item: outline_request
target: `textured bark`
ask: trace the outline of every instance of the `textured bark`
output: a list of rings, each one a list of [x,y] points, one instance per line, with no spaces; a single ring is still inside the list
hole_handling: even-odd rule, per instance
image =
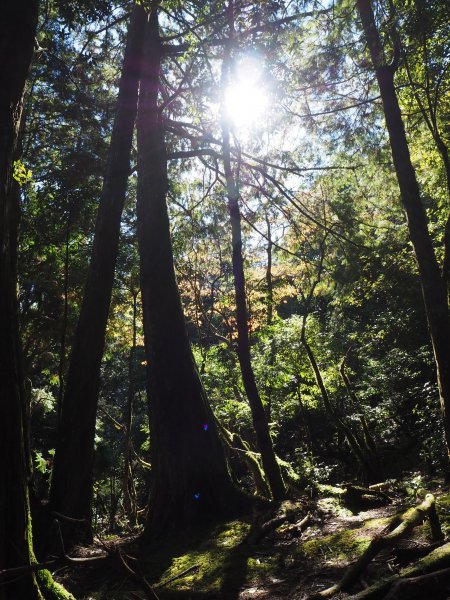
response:
[[[0,570],[29,566],[34,562],[27,479],[29,475],[25,445],[27,426],[18,324],[18,308],[16,292],[17,278],[17,239],[19,212],[19,188],[13,177],[14,161],[19,158],[19,132],[22,114],[24,88],[32,57],[38,14],[38,2],[33,0],[22,1],[8,0],[2,6],[0,25],[0,375],[0,454],[2,461],[0,488]],[[15,577],[5,585],[0,585],[0,600],[41,600],[43,596],[35,573],[31,570],[21,577]],[[40,581],[46,597],[50,597],[50,588],[55,585],[48,572],[47,581]],[[68,598],[67,594],[61,589],[61,598]]]
[[[251,409],[253,425],[255,430],[258,449],[261,455],[262,463],[272,495],[275,500],[280,500],[285,497],[286,491],[280,469],[276,459],[271,437],[267,418],[256,382],[251,360],[250,344],[245,283],[244,263],[242,251],[242,233],[238,186],[233,175],[231,164],[230,137],[229,128],[225,114],[222,114],[222,142],[223,158],[232,242],[232,261],[236,308],[237,336],[237,351],[244,387]],[[231,48],[234,32],[234,3],[230,0],[228,8],[228,19],[230,30],[230,38],[225,50],[222,68],[222,89],[225,90],[228,83],[231,57]]]
[[[50,502],[52,508],[60,513],[74,518],[85,519],[90,525],[92,497],[92,474],[94,458],[94,442],[101,362],[118,248],[121,218],[130,168],[130,157],[137,104],[143,34],[146,19],[144,7],[136,5],[133,10],[124,57],[116,112],[96,224],[91,260],[80,314],[71,355],[65,395],[62,407],[59,434],[51,483]],[[72,539],[67,543],[91,539],[90,526],[66,532]]]
[[[0,24],[0,280],[0,453],[2,460],[0,491],[0,570],[30,564],[32,560],[31,549],[29,507],[27,487],[27,470],[24,443],[24,393],[20,361],[16,289],[17,231],[19,211],[19,200],[17,186],[13,179],[14,162],[18,157],[19,132],[22,112],[24,87],[32,56],[38,9],[38,2],[8,1],[2,8]],[[18,598],[41,598],[35,575],[31,574],[7,586],[0,586],[0,600]]]
[[[144,49],[144,66],[140,89],[137,126],[138,138],[138,177],[137,210],[141,284],[146,356],[147,360],[152,476],[149,514],[144,539],[153,538],[174,528],[184,528],[232,514],[250,501],[232,484],[219,434],[196,367],[187,335],[181,301],[175,275],[166,196],[168,187],[167,170],[167,157],[161,116],[158,110],[158,95],[161,53],[156,3],[149,19]]]
[[[428,228],[428,222],[414,168],[412,164],[404,126],[394,83],[395,64],[387,64],[381,39],[376,25],[371,0],[356,0],[370,54],[380,90],[393,159],[403,205],[406,214],[410,237],[417,261],[427,320],[434,353],[447,448],[450,454],[450,321],[445,280],[441,274]]]

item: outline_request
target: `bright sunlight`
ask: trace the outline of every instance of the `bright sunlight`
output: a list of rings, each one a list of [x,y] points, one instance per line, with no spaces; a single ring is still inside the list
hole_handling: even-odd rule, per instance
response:
[[[247,57],[240,62],[236,67],[234,73],[234,81],[225,92],[225,105],[227,116],[235,127],[240,128],[251,128],[257,126],[259,121],[263,118],[269,104],[269,100],[267,90],[263,76],[263,69],[261,63],[257,58],[251,57]]]

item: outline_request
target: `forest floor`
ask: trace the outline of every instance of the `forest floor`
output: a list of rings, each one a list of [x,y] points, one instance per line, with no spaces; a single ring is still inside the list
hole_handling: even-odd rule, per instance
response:
[[[225,600],[304,600],[339,581],[346,569],[367,547],[374,537],[386,533],[395,519],[406,510],[419,504],[427,492],[435,494],[437,510],[446,542],[450,537],[450,496],[448,488],[441,480],[427,480],[417,474],[399,482],[391,482],[387,491],[393,502],[377,507],[370,507],[371,500],[360,510],[350,510],[343,503],[344,487],[320,486],[314,496],[301,495],[295,500],[286,501],[266,514],[225,523],[208,531],[199,531],[188,537],[168,540],[153,550],[139,567],[160,599]],[[118,567],[107,563],[102,567],[95,566],[59,571],[59,580],[80,600],[136,600],[148,598],[138,580],[129,579]],[[395,546],[380,553],[350,590],[354,594],[383,577],[394,574],[432,549],[430,526],[427,521]],[[105,542],[110,546],[122,547],[127,554],[134,554],[133,540],[116,538]],[[83,555],[101,553],[105,549],[99,544],[94,548],[83,550]],[[435,600],[450,598],[443,588],[442,595],[423,596]],[[337,599],[349,598],[347,593],[333,595]]]

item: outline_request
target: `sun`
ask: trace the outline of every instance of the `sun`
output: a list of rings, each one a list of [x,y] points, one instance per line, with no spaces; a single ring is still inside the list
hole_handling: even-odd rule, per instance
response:
[[[267,87],[265,84],[262,64],[258,59],[251,57],[247,57],[240,61],[236,66],[233,73],[233,82],[226,89],[224,95],[224,100],[226,116],[235,128],[242,129],[256,128],[260,125],[269,106],[269,99]]]

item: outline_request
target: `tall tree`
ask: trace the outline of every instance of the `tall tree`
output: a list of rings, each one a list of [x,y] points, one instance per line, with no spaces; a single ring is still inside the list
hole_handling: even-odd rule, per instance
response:
[[[143,6],[135,4],[129,28],[120,81],[116,112],[96,224],[90,266],[71,355],[66,389],[62,407],[58,441],[51,483],[50,502],[53,509],[69,517],[83,519],[90,524],[92,496],[92,475],[94,456],[94,440],[101,364],[118,248],[121,218],[130,170],[130,157],[137,106],[142,44],[146,18]],[[79,528],[71,532],[72,541],[91,538],[90,525],[84,530]]]
[[[138,159],[137,221],[146,355],[147,359],[152,477],[149,517],[146,528],[146,537],[152,537],[172,528],[190,526],[229,515],[248,501],[231,481],[225,456],[214,419],[195,364],[186,330],[182,306],[174,270],[172,245],[166,199],[168,189],[167,156],[161,110],[158,104],[162,51],[159,34],[158,15],[158,2],[153,2],[149,18],[144,48],[144,56],[137,121]]]
[[[447,448],[450,454],[450,320],[446,289],[446,277],[442,277],[428,227],[428,221],[414,167],[411,160],[407,139],[394,81],[394,77],[400,57],[398,40],[394,37],[393,60],[389,62],[376,22],[371,0],[357,0],[357,5],[380,91],[393,159],[403,205],[406,214],[410,238],[413,245],[418,267],[429,331],[434,353]]]
[[[19,217],[19,187],[14,178],[14,171],[21,154],[19,138],[21,124],[25,84],[33,54],[37,23],[39,4],[37,0],[26,2],[7,1],[2,8],[2,18],[0,22],[0,291],[0,450],[3,461],[0,489],[0,570],[30,565],[34,559],[28,489],[29,461],[29,449],[26,442],[27,423],[18,326],[17,288],[17,241]],[[60,598],[69,598],[68,594],[53,581],[49,573],[42,571],[37,575],[30,571],[20,578],[14,577],[5,585],[0,585],[0,600],[23,598],[34,600],[55,597],[58,590]]]
[[[256,382],[251,360],[247,305],[247,298],[245,284],[244,262],[242,251],[242,238],[241,217],[239,203],[240,196],[238,185],[233,173],[231,159],[229,123],[227,122],[225,107],[222,108],[222,142],[224,169],[232,238],[232,260],[236,307],[237,333],[237,352],[244,386],[251,409],[254,428],[265,474],[274,499],[279,500],[285,495],[285,488],[279,465],[278,465],[273,447],[267,418]],[[231,51],[235,32],[234,23],[234,1],[230,0],[227,11],[229,31],[229,39],[225,47],[222,71],[222,94],[225,95],[229,80],[231,64]]]
[[[13,177],[15,161],[19,158],[19,135],[22,113],[24,88],[32,57],[38,13],[38,2],[10,2],[2,7],[2,17],[0,25],[0,259],[0,367],[2,375],[0,379],[0,449],[4,462],[2,470],[0,490],[0,569],[29,565],[33,558],[30,548],[30,517],[27,484],[27,463],[24,437],[25,419],[23,381],[21,373],[16,290],[17,277],[16,272],[17,234],[19,211],[19,199],[18,186]],[[30,574],[7,586],[0,586],[0,598],[4,599],[26,597],[32,599],[41,597],[36,578]]]

